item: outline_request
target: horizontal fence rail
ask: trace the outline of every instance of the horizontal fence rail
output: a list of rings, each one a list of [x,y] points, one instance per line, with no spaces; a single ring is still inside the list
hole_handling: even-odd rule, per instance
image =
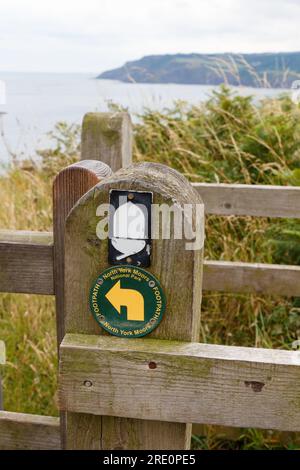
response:
[[[19,413],[12,412],[0,411],[0,450],[55,450],[60,449],[59,419],[54,417],[43,416]]]
[[[193,187],[197,190],[202,198],[205,205],[205,212],[208,214],[222,215],[229,216],[229,215],[283,218],[300,218],[300,187],[284,186],[258,185],[228,184],[196,183],[192,183]]]
[[[91,336],[68,334],[64,339],[61,349],[60,388],[60,405],[62,410],[98,415],[181,423],[193,422],[194,433],[205,423],[219,426],[252,427],[293,432],[300,432],[300,394],[298,385],[300,378],[300,353],[296,351],[280,351],[149,339],[145,342],[120,340],[116,341],[110,337]],[[53,268],[53,234],[49,232],[37,232],[0,230],[0,292],[55,295]],[[225,216],[248,216],[278,218],[300,218],[300,187],[290,187],[258,185],[192,183],[204,202],[206,214]],[[290,296],[300,296],[300,266],[293,266],[208,260],[204,262],[203,289],[207,291],[270,294]],[[0,411],[0,449],[61,449],[60,418]],[[155,362],[155,368],[148,365]]]
[[[60,369],[60,408],[73,412],[185,423],[189,422],[244,427],[251,427],[289,431],[300,431],[300,390],[298,385],[300,378],[300,352],[177,342],[149,339],[145,341],[120,339],[116,341],[111,337],[67,334],[61,346]],[[157,367],[149,367],[150,362]]]
[[[203,284],[203,290],[219,291],[237,293],[254,293],[270,295],[300,296],[300,266],[268,264],[262,263],[248,263],[220,261],[204,261]]]
[[[60,422],[59,418],[46,416],[27,414],[21,413],[0,411],[0,450],[58,450],[61,448],[60,441]],[[241,428],[232,427],[216,426],[215,431],[220,438],[225,438],[231,440],[237,440],[242,432]],[[279,436],[280,442],[287,442],[290,438],[300,444],[300,437],[298,433],[290,433],[282,432]],[[193,435],[207,435],[208,430],[205,425],[197,424],[193,424]]]
[[[0,292],[42,294],[54,294],[53,283],[53,238],[52,233],[46,232],[6,231],[0,231]]]
[[[53,238],[51,232],[34,232],[0,231],[0,292],[25,293],[54,295],[53,273]],[[300,266],[217,261],[204,261],[204,267],[203,290],[243,293],[254,293],[275,294],[287,296],[300,296]]]
[[[185,301],[174,301],[176,282],[168,284],[169,275],[159,264],[162,256],[158,256],[152,267],[164,276],[164,285],[172,294],[169,306],[173,319],[164,330],[154,332],[154,337],[144,341],[117,339],[110,336],[96,336],[91,319],[86,317],[86,291],[77,292],[75,280],[86,279],[95,256],[90,250],[88,257],[80,249],[87,239],[83,233],[78,246],[78,263],[73,261],[78,241],[76,237],[64,247],[64,229],[66,216],[77,200],[107,174],[95,171],[104,159],[114,171],[128,166],[131,161],[131,147],[132,135],[130,117],[126,114],[93,114],[85,115],[82,138],[82,162],[65,169],[54,185],[54,216],[55,247],[52,232],[0,231],[0,292],[56,295],[56,314],[64,337],[59,350],[59,396],[60,418],[0,411],[0,449],[25,449],[94,448],[139,448],[160,449],[187,448],[191,435],[191,422],[195,433],[207,423],[225,429],[251,427],[294,433],[300,431],[300,351],[288,351],[202,344],[197,343],[199,336],[200,305],[198,311],[194,309],[201,290],[226,292],[300,296],[300,266],[294,266],[209,260],[204,262],[203,288],[201,279],[202,257],[197,260],[198,251],[190,264],[186,263],[186,280],[191,273],[193,288]],[[225,216],[241,216],[279,218],[300,218],[300,187],[205,183],[191,183],[202,199],[206,214]],[[154,192],[165,194],[167,181],[172,201],[177,198],[182,203],[199,199],[189,184],[187,190],[182,179],[175,178],[170,169],[164,168],[164,178],[159,178],[152,164],[145,163],[135,170],[124,170],[127,180],[143,186],[146,173],[148,186],[152,173],[151,186]],[[182,337],[182,328],[184,324],[192,327]],[[73,229],[68,234],[76,233],[76,223],[73,212]],[[80,212],[78,205],[79,222],[86,212]],[[177,266],[173,263],[172,273],[178,273]],[[67,266],[66,283],[62,273]],[[134,444],[130,441],[130,435],[135,435]],[[186,200],[179,197],[187,191]],[[164,254],[161,247],[155,253]],[[67,334],[64,336],[65,316]],[[173,320],[177,316],[182,325]],[[181,320],[185,314],[188,321]],[[115,425],[117,432],[111,432]],[[185,341],[172,341],[179,338]]]

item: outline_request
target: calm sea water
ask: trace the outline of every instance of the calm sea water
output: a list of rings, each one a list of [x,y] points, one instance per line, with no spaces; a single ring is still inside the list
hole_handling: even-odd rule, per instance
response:
[[[180,99],[192,103],[198,103],[208,98],[215,87],[196,85],[154,84],[128,84],[115,81],[97,80],[91,75],[76,74],[0,73],[0,80],[5,81],[7,101],[5,107],[6,115],[1,117],[1,126],[2,134],[0,138],[0,163],[8,163],[11,151],[21,158],[25,156],[34,156],[35,148],[44,148],[52,144],[46,134],[52,130],[56,122],[63,120],[72,123],[80,123],[84,114],[90,111],[107,111],[108,102],[112,101],[128,108],[134,119],[137,119],[137,114],[142,112],[145,107],[160,110],[172,106],[173,101]],[[239,88],[238,93],[245,95],[253,94],[256,99],[281,93],[283,90]]]

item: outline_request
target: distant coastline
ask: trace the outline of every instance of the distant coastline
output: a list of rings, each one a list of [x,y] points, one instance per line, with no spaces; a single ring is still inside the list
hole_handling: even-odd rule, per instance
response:
[[[229,53],[219,54],[174,54],[146,56],[138,60],[127,62],[121,67],[101,73],[95,78],[102,79],[117,80],[128,83],[164,83],[185,84],[218,85],[225,83],[234,86],[260,87],[269,88],[290,88],[294,81],[300,79],[300,52],[281,52],[274,53],[233,54]]]

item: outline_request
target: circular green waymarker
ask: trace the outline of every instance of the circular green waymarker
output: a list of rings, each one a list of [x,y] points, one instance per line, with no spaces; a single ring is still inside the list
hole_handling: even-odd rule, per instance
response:
[[[129,265],[123,265],[109,268],[102,272],[93,285],[90,292],[90,308],[96,321],[107,331],[113,335],[130,338],[141,337],[146,335],[156,328],[162,319],[166,305],[165,296],[158,280],[151,274],[147,271],[137,267]]]

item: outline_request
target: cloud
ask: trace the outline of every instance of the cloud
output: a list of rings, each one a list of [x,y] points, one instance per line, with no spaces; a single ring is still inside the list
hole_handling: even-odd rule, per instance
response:
[[[77,71],[97,73],[106,69],[122,65],[126,61],[136,59],[144,55],[153,54],[183,52],[240,52],[300,50],[300,42],[298,22],[300,15],[300,1],[296,0],[227,0],[116,0],[44,0],[40,2],[33,0],[0,0],[0,30],[1,70],[44,71]]]

